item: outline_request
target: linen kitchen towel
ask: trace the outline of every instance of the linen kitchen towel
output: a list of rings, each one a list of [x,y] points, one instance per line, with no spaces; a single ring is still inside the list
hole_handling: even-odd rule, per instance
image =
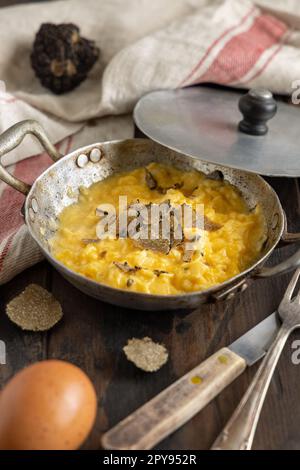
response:
[[[300,79],[300,13],[298,0],[262,0],[254,4],[247,0],[148,0],[65,0],[0,9],[0,80],[4,81],[0,89],[0,132],[22,119],[36,119],[44,126],[50,138],[63,153],[93,142],[133,136],[133,126],[130,114],[137,100],[144,94],[154,89],[175,88],[208,82],[246,89],[255,86],[265,86],[277,93],[290,94],[295,80]],[[95,40],[101,51],[101,56],[86,80],[78,88],[64,95],[56,96],[41,86],[30,65],[30,50],[36,33],[43,22],[61,23],[72,22],[79,26],[83,36]],[[25,197],[0,182],[0,284],[4,283],[22,270],[40,260],[42,256],[27,230],[20,212]],[[49,156],[40,152],[38,144],[29,136],[17,149],[4,157],[3,162],[14,175],[30,183],[51,163]]]

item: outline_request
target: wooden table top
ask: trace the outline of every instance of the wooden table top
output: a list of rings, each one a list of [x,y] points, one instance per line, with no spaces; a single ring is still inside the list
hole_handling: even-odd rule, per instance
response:
[[[291,276],[285,275],[273,279],[256,281],[243,293],[226,303],[203,306],[196,311],[158,312],[131,311],[100,302],[81,293],[65,280],[45,261],[25,271],[0,289],[0,338],[6,342],[7,352],[7,364],[0,367],[0,382],[1,386],[18,370],[34,362],[49,358],[63,359],[75,363],[89,375],[95,385],[98,396],[98,414],[96,424],[83,449],[98,449],[101,434],[206,358],[221,347],[227,345],[276,309]],[[254,441],[253,449],[300,449],[300,366],[293,365],[291,359],[291,343],[297,336],[296,332],[288,342],[275,373],[263,409]],[[256,365],[249,369],[194,418],[159,445],[159,449],[208,449],[236,407],[257,369]],[[25,333],[9,321],[5,313],[5,304],[33,281],[50,290],[63,306],[64,320],[47,333]],[[157,373],[144,373],[127,361],[122,349],[129,338],[148,336],[166,345],[170,355],[168,363]],[[267,178],[278,194],[288,217],[290,231],[300,231],[300,198],[299,183],[297,179]],[[296,250],[296,246],[288,246],[276,250],[272,258],[273,263],[281,261]],[[9,0],[0,0],[0,6],[12,4]]]

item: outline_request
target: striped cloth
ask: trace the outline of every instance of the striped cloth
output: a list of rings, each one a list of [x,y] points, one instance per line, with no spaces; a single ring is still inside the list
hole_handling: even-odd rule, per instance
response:
[[[265,86],[277,93],[291,94],[294,80],[300,79],[300,13],[298,0],[262,0],[254,4],[247,0],[149,0],[85,0],[83,9],[82,0],[63,0],[46,4],[33,4],[2,9],[0,17],[0,42],[2,46],[0,61],[0,77],[5,83],[6,89],[0,86],[0,132],[24,118],[36,118],[46,129],[51,139],[63,153],[95,141],[130,137],[133,133],[131,113],[135,103],[142,95],[154,89],[175,88],[208,82],[243,88]],[[35,33],[43,21],[57,22],[57,18],[62,22],[73,22],[79,25],[84,36],[96,40],[102,52],[101,61],[96,65],[89,77],[79,88],[63,96],[54,96],[42,88],[29,66],[29,52]],[[1,182],[0,187],[0,285],[21,271],[41,259],[41,254],[29,235],[20,213],[25,198]],[[31,183],[51,162],[47,155],[41,154],[38,145],[29,137],[17,150],[4,157],[3,162],[14,175]]]

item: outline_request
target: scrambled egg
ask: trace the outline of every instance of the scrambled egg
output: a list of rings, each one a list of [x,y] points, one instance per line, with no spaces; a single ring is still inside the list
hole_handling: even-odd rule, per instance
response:
[[[52,240],[52,252],[57,259],[70,269],[98,282],[118,288],[152,294],[169,295],[203,290],[225,281],[243,271],[256,261],[260,254],[266,237],[265,221],[259,206],[250,211],[238,190],[228,182],[209,178],[197,171],[184,172],[174,167],[156,163],[152,163],[146,167],[157,182],[157,188],[150,187],[145,176],[145,168],[140,168],[127,172],[115,174],[87,188],[81,188],[78,202],[65,208],[60,214],[58,231]],[[96,240],[96,227],[99,221],[96,209],[100,204],[108,203],[118,207],[119,195],[128,197],[128,203],[138,200],[142,203],[159,203],[167,200],[175,204],[203,204],[205,217],[220,227],[216,230],[206,231],[201,250],[196,250],[188,262],[184,261],[182,246],[173,246],[168,254],[155,251],[139,246],[130,238]],[[139,267],[135,270],[122,270],[122,266]]]

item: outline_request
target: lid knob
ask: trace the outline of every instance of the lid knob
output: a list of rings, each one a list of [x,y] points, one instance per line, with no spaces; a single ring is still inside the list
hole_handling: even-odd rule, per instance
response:
[[[253,135],[264,135],[268,132],[268,128],[266,122],[272,118],[276,114],[277,108],[277,104],[272,94],[268,89],[260,88],[253,88],[246,94],[239,99],[239,108],[243,116],[243,120],[240,121],[238,126],[239,130],[245,133]]]

